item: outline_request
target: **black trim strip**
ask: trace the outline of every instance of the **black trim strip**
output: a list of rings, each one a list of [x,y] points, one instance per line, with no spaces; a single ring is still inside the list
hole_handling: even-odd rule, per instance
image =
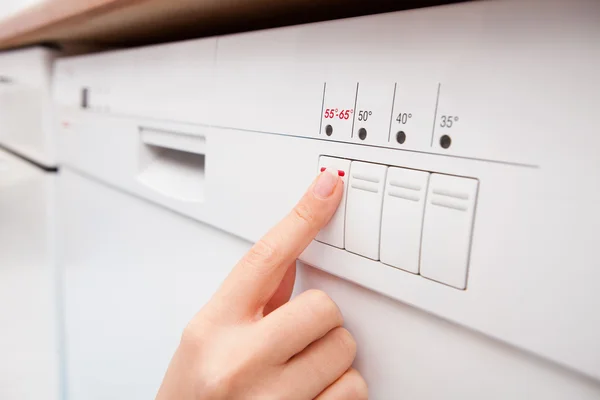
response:
[[[1,144],[0,145],[0,149],[1,149],[38,168],[46,172],[55,173],[59,171],[58,166],[52,166],[52,167],[44,165],[34,160],[15,151]]]

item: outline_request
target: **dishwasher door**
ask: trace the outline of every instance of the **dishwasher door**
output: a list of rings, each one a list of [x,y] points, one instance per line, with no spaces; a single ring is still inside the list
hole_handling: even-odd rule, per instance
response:
[[[250,246],[248,242],[147,201],[98,182],[64,167],[58,180],[59,216],[59,260],[63,275],[66,351],[67,395],[70,400],[118,399],[129,400],[154,398],[186,324],[208,300],[234,265]]]
[[[23,160],[0,149],[0,398],[14,400],[32,400],[39,399],[58,400],[60,396],[60,369],[59,316],[57,301],[57,274],[52,252],[53,232],[53,199],[56,174],[42,170]]]

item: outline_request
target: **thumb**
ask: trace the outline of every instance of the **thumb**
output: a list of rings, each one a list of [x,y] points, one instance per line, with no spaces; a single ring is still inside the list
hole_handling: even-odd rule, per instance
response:
[[[335,212],[342,198],[343,184],[336,171],[325,170],[321,172],[292,211],[253,246],[234,268],[216,294],[214,299],[226,312],[221,316],[235,321],[256,319],[262,317],[264,308],[277,290],[290,266],[315,237],[321,228],[327,224]]]

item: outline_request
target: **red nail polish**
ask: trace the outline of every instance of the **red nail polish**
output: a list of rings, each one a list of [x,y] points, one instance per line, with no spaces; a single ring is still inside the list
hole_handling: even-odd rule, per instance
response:
[[[322,172],[324,172],[326,169],[326,167],[321,167],[320,170]]]
[[[345,172],[341,170],[338,170],[338,174],[340,177],[344,177],[345,176]]]

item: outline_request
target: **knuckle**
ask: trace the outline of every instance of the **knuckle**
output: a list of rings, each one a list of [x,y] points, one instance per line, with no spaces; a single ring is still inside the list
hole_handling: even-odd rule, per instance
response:
[[[200,347],[206,342],[207,337],[211,336],[216,323],[212,312],[208,312],[208,306],[200,311],[187,323],[182,332],[180,338],[180,346],[192,348],[192,349]]]
[[[201,389],[200,394],[204,397],[221,399],[219,398],[227,398],[229,390],[234,384],[235,379],[234,374],[227,370],[208,370],[202,380]]]
[[[199,337],[196,330],[193,325],[189,324],[184,328],[180,341],[182,345],[193,345],[198,341]]]
[[[328,294],[321,290],[317,289],[310,289],[305,292],[305,296],[312,302],[310,303],[318,304],[322,304],[330,302],[333,302],[329,296]]]
[[[339,348],[341,353],[347,356],[347,358],[351,361],[355,359],[357,345],[355,340],[351,334],[348,330],[342,327],[337,327],[332,332],[333,340],[335,340],[336,344]]]
[[[303,201],[298,204],[294,207],[293,212],[294,216],[301,221],[309,225],[314,225],[315,221],[315,215],[313,210],[310,205]]]
[[[198,358],[197,361],[200,365],[200,377],[202,392],[197,398],[222,399],[228,399],[232,398],[232,393],[238,389],[247,385],[252,374],[258,364],[258,360],[255,352],[247,346],[234,348],[233,351],[222,346],[217,347],[207,351],[208,357],[204,358]],[[236,357],[231,356],[235,354],[240,355]]]
[[[348,379],[349,389],[351,393],[352,399],[361,400],[368,400],[368,386],[366,382],[360,373],[356,369],[352,369],[347,372]]]
[[[265,239],[261,239],[253,245],[246,255],[244,259],[245,264],[255,269],[259,269],[277,264],[278,257],[278,253],[276,247],[267,242]]]
[[[309,302],[312,308],[316,310],[317,318],[325,318],[337,320],[338,324],[341,325],[343,321],[341,313],[338,306],[331,298],[328,294],[323,291],[315,289],[312,289],[306,292]]]
[[[194,348],[200,345],[202,341],[202,333],[200,328],[192,320],[184,329],[181,335],[180,342],[180,346],[186,349]]]

